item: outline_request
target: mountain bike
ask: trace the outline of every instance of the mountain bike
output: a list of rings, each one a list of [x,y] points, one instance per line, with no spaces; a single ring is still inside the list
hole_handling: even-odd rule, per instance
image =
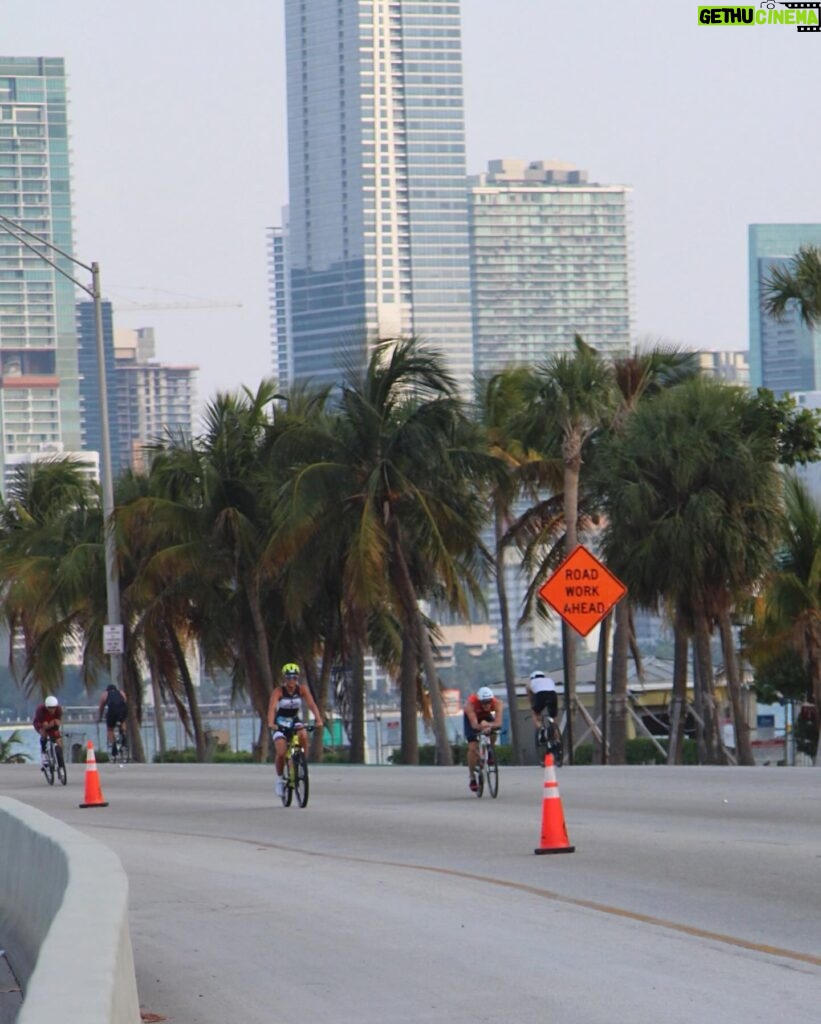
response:
[[[114,727],[114,737],[112,742],[110,754],[112,763],[123,765],[127,764],[130,758],[128,738],[122,722],[118,721]]]
[[[478,751],[478,762],[474,773],[474,777],[477,783],[476,796],[481,799],[484,790],[485,780],[491,797],[496,798],[498,794],[498,766],[495,755],[495,751],[489,733],[481,732],[477,735]],[[498,731],[498,726],[491,731]]]
[[[544,711],[541,717],[541,727],[537,730],[536,743],[539,748],[544,748],[545,753],[552,754],[555,766],[560,767],[563,762],[563,744],[561,732],[554,718]]]
[[[289,731],[284,771],[282,776],[283,786],[281,797],[282,802],[285,807],[290,806],[295,795],[298,807],[304,808],[308,804],[309,790],[308,764],[300,743],[298,729]],[[314,731],[315,725],[305,725],[304,727],[309,733]]]
[[[46,744],[44,754],[45,758],[41,767],[48,785],[54,785],[55,774],[63,786],[67,784],[67,774],[62,747],[58,744],[59,734],[47,733]]]

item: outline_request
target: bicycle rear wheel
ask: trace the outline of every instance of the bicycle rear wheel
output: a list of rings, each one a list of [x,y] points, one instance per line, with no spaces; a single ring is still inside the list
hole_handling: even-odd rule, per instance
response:
[[[65,786],[67,783],[67,772],[62,748],[58,746],[55,749],[56,763],[57,761],[56,774],[61,784]]]
[[[495,757],[495,752],[491,746],[487,752],[485,767],[485,771],[487,778],[488,788],[492,798],[496,798],[498,794],[498,766]]]
[[[548,750],[553,754],[554,763],[556,767],[561,767],[563,763],[563,745],[561,733],[556,725],[553,723]]]
[[[309,790],[309,785],[308,768],[306,760],[302,751],[298,751],[293,755],[294,775],[294,789],[298,806],[303,808],[308,804]]]

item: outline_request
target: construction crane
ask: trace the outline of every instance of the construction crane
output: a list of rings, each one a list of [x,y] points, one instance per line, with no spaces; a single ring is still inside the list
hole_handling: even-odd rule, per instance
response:
[[[113,299],[112,306],[114,311],[122,313],[161,310],[194,309],[240,308],[242,303],[234,301],[222,301],[203,298],[160,288],[143,286],[121,285],[115,286],[110,290],[116,295],[118,290],[139,291],[161,298],[151,298],[147,302],[136,301],[124,296]],[[167,300],[161,296],[168,296]]]
[[[219,302],[198,301],[194,302],[176,302],[128,303],[124,305],[119,304],[111,306],[114,311],[120,313],[166,310],[189,309],[241,308],[243,303],[235,302]]]

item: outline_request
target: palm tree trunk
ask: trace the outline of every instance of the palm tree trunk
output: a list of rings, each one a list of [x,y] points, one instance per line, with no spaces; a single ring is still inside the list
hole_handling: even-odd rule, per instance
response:
[[[626,761],[627,705],[629,642],[629,606],[626,597],[615,606],[615,626],[613,646],[610,715],[610,741],[609,764],[624,765]]]
[[[736,741],[736,752],[738,765],[754,766],[755,762],[751,744],[750,727],[745,714],[742,700],[740,672],[737,659],[729,612],[724,610],[719,617],[719,626],[724,657],[727,683],[731,703]]]
[[[507,599],[504,562],[505,548],[502,542],[505,525],[503,511],[497,503],[495,508],[496,570],[496,583],[501,625],[504,672],[512,744],[515,762],[519,764],[524,764],[524,750],[522,745],[521,726],[517,705],[516,685],[512,646],[509,609]]]
[[[206,755],[206,746],[198,700],[188,667],[184,652],[180,644],[175,630],[170,626],[167,631],[180,674],[189,709],[194,736],[197,762],[204,762]]]
[[[597,763],[604,765],[609,761],[608,724],[607,675],[609,641],[613,616],[612,611],[604,617],[600,625],[596,675],[596,704],[594,717],[599,719],[601,726],[600,740],[596,744],[595,758]]]
[[[167,743],[164,720],[162,696],[156,671],[153,665],[150,668],[150,680],[152,689],[157,750],[161,755],[165,754],[167,747]]]
[[[706,760],[708,764],[726,764],[720,737],[715,697],[714,677],[710,639],[710,629],[706,615],[699,611],[695,616],[695,646],[698,668],[704,725],[704,739]]]
[[[331,670],[336,655],[330,643],[324,645],[319,677],[316,687],[315,699],[324,720],[325,719]],[[310,757],[313,762],[318,763],[322,761],[324,749],[324,730],[316,729],[311,736],[310,745]]]
[[[565,438],[563,445],[564,472],[563,477],[564,494],[565,542],[565,557],[569,556],[578,544],[577,520],[578,516],[578,495],[581,460],[581,437],[574,432]],[[574,734],[577,702],[576,693],[577,662],[576,645],[576,632],[564,622],[562,631],[564,652],[564,666],[565,670],[564,689],[566,716],[567,759],[570,765],[574,764]]]
[[[127,711],[128,735],[132,757],[139,763],[144,763],[146,759],[144,746],[142,738],[140,720],[142,716],[141,685],[140,672],[132,654],[127,654],[123,659],[123,668],[124,676],[123,683],[127,698]]]
[[[365,736],[364,703],[365,682],[364,673],[364,650],[357,636],[353,636],[351,643],[351,672],[352,683],[351,688],[352,722],[350,742],[350,763],[361,764],[365,763]]]
[[[433,717],[433,722],[437,751],[437,760],[440,765],[453,765],[453,756],[448,738],[443,704],[438,676],[436,672],[430,640],[427,629],[421,615],[415,590],[401,546],[396,535],[395,524],[392,529],[394,536],[393,548],[397,572],[398,589],[407,623],[414,631],[420,657],[428,684],[428,690]]]
[[[688,642],[688,634],[682,612],[677,607],[674,618],[674,651],[673,680],[667,765],[683,764],[683,745],[687,712]]]
[[[406,630],[402,638],[400,692],[401,730],[401,760],[404,765],[418,765],[419,760],[417,716],[418,710],[417,700],[418,682],[418,659],[414,632]]]

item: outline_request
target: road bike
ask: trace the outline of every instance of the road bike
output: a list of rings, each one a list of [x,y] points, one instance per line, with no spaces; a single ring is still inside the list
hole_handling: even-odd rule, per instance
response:
[[[41,767],[48,785],[54,785],[55,774],[64,787],[67,782],[67,775],[62,746],[57,742],[59,734],[47,733],[43,762]]]
[[[478,752],[478,759],[476,768],[474,772],[474,777],[477,784],[476,797],[482,797],[486,780],[491,797],[496,798],[498,794],[498,764],[496,759],[494,747],[491,741],[490,733],[481,732],[477,734]],[[497,727],[490,731],[499,731]]]
[[[297,804],[302,809],[307,805],[309,796],[309,778],[307,761],[300,742],[298,729],[289,730],[284,770],[282,778],[283,786],[281,797],[282,802],[285,807],[290,806],[295,795]],[[314,731],[315,726],[311,725],[303,726],[309,733]]]
[[[545,753],[552,754],[555,766],[560,767],[563,762],[563,744],[561,732],[554,718],[544,711],[541,717],[541,725],[537,732],[536,740],[538,748],[543,748]]]
[[[114,727],[114,736],[110,750],[111,762],[123,765],[128,764],[130,757],[128,738],[122,722],[118,721]]]

